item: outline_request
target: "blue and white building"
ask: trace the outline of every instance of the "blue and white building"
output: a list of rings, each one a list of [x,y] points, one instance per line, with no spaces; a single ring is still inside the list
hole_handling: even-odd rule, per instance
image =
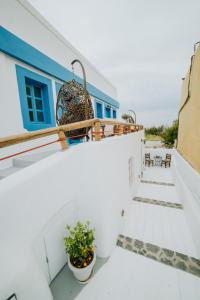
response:
[[[0,300],[120,300],[167,299],[182,300],[189,299],[200,300],[200,286],[199,282],[200,270],[200,174],[195,171],[176,149],[159,149],[145,148],[143,127],[137,130],[86,143],[61,151],[61,143],[54,129],[51,136],[37,136],[36,130],[55,126],[55,107],[57,94],[61,84],[74,78],[70,68],[71,61],[77,58],[81,60],[86,70],[88,84],[87,88],[92,98],[96,118],[118,118],[119,114],[116,89],[75,49],[25,0],[0,0],[0,93],[0,276]],[[88,220],[95,229],[95,244],[98,263],[90,282],[82,288],[78,283],[74,282],[67,265],[68,258],[64,246],[63,240],[66,235],[65,225],[74,225],[77,221],[84,222]],[[145,167],[144,159],[146,151],[153,160],[158,155],[164,159],[170,152],[172,156],[172,168]],[[78,80],[83,80],[81,71],[77,66],[75,70]],[[22,142],[20,133],[26,133],[27,140]],[[36,139],[32,140],[34,134]]]
[[[112,118],[116,119],[118,115],[119,104],[117,100],[117,94],[116,90],[108,80],[98,72],[94,66],[84,57],[39,14],[27,1],[21,0],[3,0],[0,4],[0,18],[1,22],[0,31],[0,88],[1,92],[0,129],[0,137],[56,126],[55,119],[55,107],[57,94],[62,83],[73,79],[73,74],[71,70],[71,64],[72,60],[77,58],[81,60],[85,68],[87,76],[87,88],[91,96],[96,117],[101,118]],[[80,68],[75,66],[76,78],[82,82],[82,74]]]

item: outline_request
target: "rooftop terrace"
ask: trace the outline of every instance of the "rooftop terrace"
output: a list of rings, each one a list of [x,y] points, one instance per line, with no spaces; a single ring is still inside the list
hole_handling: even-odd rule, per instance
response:
[[[89,299],[133,299],[142,300],[148,298],[149,300],[162,299],[177,299],[175,300],[191,299],[195,300],[200,298],[200,286],[199,282],[200,270],[200,261],[196,259],[198,255],[185,218],[184,207],[178,195],[173,179],[171,169],[167,168],[151,167],[144,171],[143,179],[145,183],[141,182],[136,196],[132,201],[130,209],[125,217],[125,225],[118,240],[118,244],[109,259],[106,261],[99,258],[97,268],[91,281],[85,286],[81,286],[77,284],[66,266],[54,280],[51,285],[51,289],[55,300],[74,299],[80,300]],[[158,184],[160,183],[166,183],[171,185]]]
[[[51,292],[54,300],[75,299],[146,299],[191,299],[196,300],[200,298],[200,287],[199,283],[200,271],[198,227],[199,221],[198,210],[199,204],[198,191],[199,176],[175,150],[171,152],[174,157],[171,168],[162,168],[157,166],[145,167],[144,162],[145,153],[143,127],[139,125],[128,125],[111,121],[94,119],[89,121],[94,127],[91,133],[91,142],[69,148],[63,132],[79,127],[88,126],[88,121],[62,126],[56,128],[0,139],[1,148],[20,144],[46,136],[53,135],[53,143],[57,142],[63,151],[46,152],[17,158],[17,163],[21,165],[21,170],[1,179],[1,206],[5,216],[11,216],[2,220],[1,234],[6,246],[5,257],[1,256],[5,271],[3,279],[5,288],[13,275],[18,280],[18,272],[24,272],[22,262],[35,269],[33,273],[27,269],[18,282],[19,288],[15,291],[19,298],[21,285],[30,294],[29,284],[36,277],[36,285],[43,284],[44,290],[49,295],[44,299],[51,299]],[[97,261],[92,278],[87,285],[80,285],[74,278],[66,263],[67,259],[63,244],[66,224],[72,224],[78,220],[90,220],[96,229]],[[29,152],[52,143],[50,142],[33,147],[17,152],[11,148],[7,156],[3,156],[2,160],[13,159],[12,163],[16,166],[16,156]],[[148,149],[152,156],[161,151],[162,158],[170,150]],[[107,137],[102,130],[101,125],[113,126]],[[13,236],[17,238],[14,245],[19,254],[13,257]],[[187,179],[188,190],[185,189],[182,172]],[[34,287],[31,292],[33,297],[37,298],[37,292]],[[55,141],[55,134],[60,137]]]

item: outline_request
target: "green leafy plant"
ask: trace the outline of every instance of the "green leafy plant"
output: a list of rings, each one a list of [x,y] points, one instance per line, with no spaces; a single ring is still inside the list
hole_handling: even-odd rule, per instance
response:
[[[178,122],[176,119],[171,126],[165,129],[163,135],[162,133],[163,142],[165,146],[166,147],[170,148],[174,146],[175,142],[176,138],[177,140],[178,132]]]
[[[164,125],[163,125],[156,127],[154,126],[149,128],[145,128],[145,135],[161,136],[162,136],[163,133],[165,129]]]
[[[93,246],[94,238],[94,229],[90,228],[90,223],[86,221],[86,224],[82,224],[79,221],[74,227],[68,226],[66,228],[70,235],[64,238],[64,243],[66,251],[69,255],[70,259],[70,261],[75,267],[79,268],[83,268],[89,265],[91,262],[93,258],[94,254],[94,244]]]

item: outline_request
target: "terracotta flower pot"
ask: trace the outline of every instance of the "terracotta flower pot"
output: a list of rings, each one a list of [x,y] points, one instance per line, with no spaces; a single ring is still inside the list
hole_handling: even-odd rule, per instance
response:
[[[96,254],[94,251],[93,259],[87,267],[81,268],[77,268],[71,264],[70,258],[68,255],[68,265],[70,269],[73,273],[76,279],[82,284],[87,283],[90,278],[92,274],[93,268],[96,261]]]

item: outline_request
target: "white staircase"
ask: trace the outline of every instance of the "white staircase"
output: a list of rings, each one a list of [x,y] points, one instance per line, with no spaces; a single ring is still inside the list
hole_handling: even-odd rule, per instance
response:
[[[20,156],[16,158],[14,158],[13,157],[12,164],[10,167],[2,169],[0,169],[0,180],[1,180],[23,169],[24,168],[29,166],[51,155],[59,151],[57,150],[52,150],[50,151],[37,153],[26,155]]]

